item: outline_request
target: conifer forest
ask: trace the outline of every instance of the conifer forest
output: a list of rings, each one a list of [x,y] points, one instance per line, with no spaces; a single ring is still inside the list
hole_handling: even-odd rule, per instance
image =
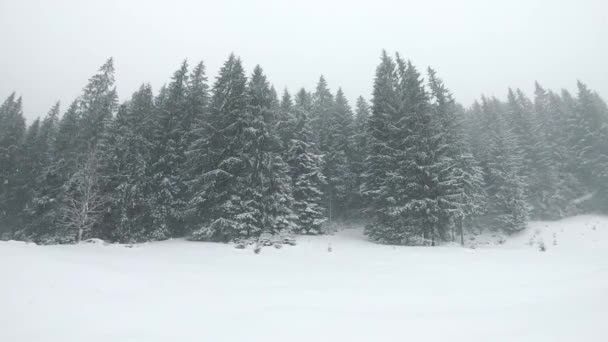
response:
[[[260,65],[245,71],[238,55],[230,55],[213,80],[208,78],[204,62],[184,61],[160,90],[145,83],[127,100],[118,100],[113,59],[108,59],[89,80],[78,97],[70,103],[56,103],[44,116],[26,123],[19,94],[7,94],[0,107],[0,237],[46,244],[70,244],[94,238],[123,243],[134,243],[184,237],[190,240],[234,243],[326,233],[335,222],[364,221],[366,238],[380,244],[433,246],[452,241],[460,243],[466,231],[495,231],[510,235],[524,229],[529,220],[555,220],[583,213],[608,214],[608,107],[603,99],[581,81],[576,81],[577,92],[544,88],[540,79],[532,95],[506,86],[504,97],[482,96],[467,108],[457,102],[440,70],[418,68],[405,56],[382,51],[375,73],[372,94],[361,94],[353,103],[337,84],[321,76],[315,89],[276,89]]]

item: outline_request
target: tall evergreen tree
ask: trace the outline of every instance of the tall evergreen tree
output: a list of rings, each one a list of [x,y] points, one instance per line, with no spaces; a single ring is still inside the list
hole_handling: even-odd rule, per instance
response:
[[[342,90],[338,89],[334,102],[334,106],[333,110],[327,111],[325,115],[328,115],[325,124],[326,135],[324,139],[324,174],[327,180],[325,192],[327,199],[327,204],[329,212],[329,220],[331,221],[335,218],[348,216],[347,210],[352,204],[356,195],[356,184],[351,170],[353,155],[353,119],[351,109]]]
[[[424,87],[423,81],[415,67],[408,61],[407,63],[397,56],[399,83],[400,108],[403,112],[404,119],[400,122],[401,134],[399,141],[403,149],[399,156],[398,173],[393,179],[394,187],[398,183],[402,183],[399,193],[399,204],[396,209],[401,219],[403,238],[402,242],[407,244],[434,243],[436,237],[443,235],[441,220],[444,216],[440,203],[442,192],[439,176],[445,166],[439,155],[445,147],[442,141],[443,136],[439,128],[439,122],[434,119],[428,101],[428,95]]]
[[[55,146],[58,130],[60,106],[58,101],[50,110],[42,122],[39,131],[36,145],[39,167],[30,183],[31,195],[24,213],[24,223],[23,238],[35,238],[43,232],[56,225],[57,212],[55,210],[58,196],[62,183],[57,170],[57,155]]]
[[[276,134],[275,125],[277,118],[276,95],[271,89],[261,67],[256,66],[249,82],[247,89],[248,107],[247,114],[251,127],[245,128],[245,138],[244,159],[248,175],[243,192],[242,206],[247,214],[246,229],[248,236],[256,236],[262,233],[276,234],[293,229],[291,181],[288,174],[288,166],[283,160],[281,154],[281,142]]]
[[[5,235],[12,236],[19,223],[19,216],[25,202],[26,198],[21,190],[23,186],[22,167],[22,144],[26,129],[25,121],[22,110],[22,100],[13,93],[0,105],[0,235]]]
[[[312,94],[311,115],[311,124],[312,124],[315,141],[318,145],[320,150],[324,153],[328,148],[328,143],[330,131],[329,130],[329,121],[332,115],[332,111],[335,109],[334,98],[329,89],[327,82],[323,76],[321,76],[317,84],[315,92]]]
[[[91,77],[79,100],[79,109],[82,119],[80,127],[80,135],[81,139],[80,144],[81,151],[87,152],[93,149],[104,131],[107,121],[111,119],[117,107],[117,94],[115,86],[114,69],[113,59],[109,58],[100,68],[97,74]]]
[[[174,236],[184,235],[184,211],[186,207],[186,192],[187,188],[184,169],[186,161],[187,140],[190,134],[194,114],[188,102],[189,85],[188,74],[188,65],[185,60],[180,67],[174,74],[170,83],[164,92],[160,93],[157,102],[153,138],[154,144],[152,154],[152,176],[155,185],[152,194],[154,223],[161,231],[167,231]]]
[[[105,236],[115,241],[126,242],[136,242],[165,239],[171,235],[166,224],[158,224],[158,217],[154,216],[156,209],[154,199],[156,186],[151,168],[153,147],[151,131],[154,125],[153,116],[156,110],[152,90],[149,85],[142,85],[129,101],[121,106],[116,118],[112,123],[103,137],[99,147],[100,181],[102,189],[108,201],[109,213],[105,218]]]
[[[445,240],[447,231],[452,227],[452,239],[455,239],[454,229],[457,224],[460,235],[461,243],[464,244],[463,237],[463,220],[468,224],[477,216],[483,213],[484,192],[483,187],[483,174],[470,150],[463,126],[464,120],[462,111],[458,107],[449,91],[433,69],[429,68],[428,71],[431,102],[431,110],[437,131],[441,139],[435,152],[437,160],[441,165],[439,169],[438,178],[439,189],[438,202],[441,211],[440,218],[440,232]]]
[[[579,81],[577,84],[578,94],[573,114],[569,121],[570,129],[572,133],[571,141],[578,167],[579,178],[591,189],[595,189],[598,200],[596,201],[597,207],[592,209],[604,212],[608,211],[608,108],[605,102],[595,93],[588,89],[586,85]]]
[[[290,139],[288,143],[288,162],[290,169],[289,173],[292,181],[294,201],[294,209],[297,219],[297,232],[301,234],[321,234],[323,224],[327,221],[323,198],[323,189],[326,184],[326,180],[323,171],[323,162],[314,142],[309,116],[310,104],[310,97],[303,88],[297,95],[293,119],[290,126]]]
[[[398,139],[401,132],[398,128],[398,124],[402,118],[399,110],[399,100],[396,88],[398,81],[395,61],[383,50],[380,65],[376,68],[372,104],[372,112],[368,123],[369,155],[365,161],[365,172],[363,176],[363,192],[368,204],[367,210],[372,222],[366,226],[365,232],[372,240],[384,243],[400,243],[403,239],[400,227],[399,216],[395,208],[398,204],[397,198],[399,191],[394,185],[400,185],[400,182],[393,182],[398,161],[398,154],[400,150]]]
[[[353,185],[352,200],[350,204],[352,208],[361,211],[364,207],[364,201],[361,188],[363,181],[362,176],[365,170],[365,159],[368,154],[368,122],[370,114],[370,109],[368,104],[364,98],[360,96],[357,100],[356,107],[353,131],[353,137],[351,157],[351,169],[353,180]]]
[[[524,191],[526,186],[520,172],[521,164],[521,154],[517,149],[517,141],[506,120],[505,110],[500,102],[495,99],[482,98],[482,104],[473,109],[481,111],[480,120],[480,128],[481,140],[485,143],[479,147],[479,160],[484,173],[486,192],[488,196],[488,206],[485,218],[491,227],[510,233],[522,230],[526,226],[529,210]]]
[[[240,59],[231,54],[221,69],[213,87],[208,121],[204,124],[204,132],[191,144],[188,154],[191,160],[196,160],[204,166],[195,176],[191,183],[193,194],[188,205],[189,213],[198,224],[192,228],[191,238],[197,240],[228,241],[249,236],[243,221],[249,218],[241,211],[243,185],[246,175],[246,166],[242,156],[245,143],[245,130],[250,128],[247,112],[248,98],[246,90],[247,82]]]

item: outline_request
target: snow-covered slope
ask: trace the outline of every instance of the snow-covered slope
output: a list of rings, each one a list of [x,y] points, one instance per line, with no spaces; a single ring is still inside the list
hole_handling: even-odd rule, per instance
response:
[[[0,341],[212,341],[607,341],[608,334],[608,217],[582,216],[555,222],[533,222],[527,230],[501,244],[483,244],[474,249],[449,246],[430,248],[375,245],[365,240],[360,228],[347,229],[332,236],[299,238],[297,247],[266,248],[257,256],[251,249],[239,250],[229,245],[174,240],[133,246],[86,244],[75,246],[39,246],[18,242],[0,242]],[[542,238],[547,252],[539,252],[538,243]]]

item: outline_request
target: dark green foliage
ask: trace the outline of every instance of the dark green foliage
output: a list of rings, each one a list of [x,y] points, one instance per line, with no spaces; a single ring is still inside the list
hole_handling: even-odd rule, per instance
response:
[[[110,125],[99,146],[100,171],[102,175],[101,186],[107,197],[109,210],[104,219],[104,235],[115,241],[126,242],[136,242],[165,239],[170,236],[170,231],[162,216],[156,216],[156,198],[157,184],[153,183],[152,171],[152,154],[154,145],[150,133],[154,127],[153,116],[156,110],[151,87],[143,84],[138,91],[133,95],[130,101],[121,106],[115,119]]]
[[[19,217],[27,199],[26,195],[22,190],[28,180],[23,175],[24,152],[22,149],[22,141],[26,132],[25,121],[22,111],[22,100],[13,93],[4,101],[0,107],[0,235],[10,237],[14,234],[13,233],[20,223]]]
[[[294,203],[293,207],[297,218],[296,231],[302,234],[321,234],[322,226],[326,219],[322,189],[327,184],[323,172],[323,162],[313,141],[309,116],[309,97],[303,89],[298,94],[294,111],[294,115],[289,124],[290,139],[288,145],[287,161],[290,167],[290,173],[293,189]]]
[[[59,103],[41,120],[35,120],[26,127],[20,98],[12,94],[0,105],[0,238],[14,238],[45,243],[72,243],[92,237],[127,243],[186,236],[194,240],[222,241],[257,240],[260,245],[289,233],[322,234],[327,220],[368,219],[365,232],[372,241],[391,244],[430,245],[464,237],[464,226],[513,233],[525,228],[529,216],[535,219],[553,219],[585,212],[608,213],[608,107],[598,94],[579,81],[577,94],[544,90],[537,82],[533,102],[521,90],[509,90],[505,101],[484,97],[465,112],[433,69],[429,68],[426,82],[411,61],[383,52],[376,73],[371,106],[360,96],[353,112],[341,88],[332,94],[323,76],[312,94],[303,89],[292,97],[286,89],[280,98],[258,65],[248,80],[239,57],[229,56],[210,90],[202,61],[190,71],[185,60],[155,97],[149,84],[141,86],[131,99],[118,106],[112,58],[101,67],[60,119]]]
[[[200,123],[201,127],[197,128],[200,133],[190,147],[188,154],[191,160],[196,160],[202,166],[191,182],[193,193],[188,205],[190,213],[197,223],[191,234],[191,238],[197,240],[229,241],[249,234],[247,222],[254,219],[243,209],[242,192],[246,178],[246,164],[242,157],[242,153],[246,144],[245,137],[246,131],[251,125],[250,117],[247,112],[248,101],[247,94],[247,82],[241,62],[236,56],[231,55],[222,67],[214,85],[208,120]]]

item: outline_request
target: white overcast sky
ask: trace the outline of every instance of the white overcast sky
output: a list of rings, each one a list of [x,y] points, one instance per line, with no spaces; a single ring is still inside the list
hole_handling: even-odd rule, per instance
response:
[[[25,113],[29,119],[45,114],[56,100],[61,100],[64,108],[78,95],[88,79],[110,55],[115,58],[117,84],[121,101],[127,99],[142,82],[150,82],[156,90],[167,81],[183,59],[187,58],[192,64],[202,59],[206,63],[211,81],[231,51],[241,56],[249,73],[255,64],[260,64],[279,91],[286,86],[293,92],[303,86],[311,90],[322,73],[334,92],[340,85],[351,100],[360,95],[370,99],[373,76],[381,50],[398,51],[423,70],[428,66],[434,67],[461,103],[468,105],[482,93],[504,97],[507,87],[519,87],[531,93],[535,79],[546,87],[574,89],[576,80],[580,79],[604,96],[608,96],[608,0],[518,0],[502,1],[480,0],[443,1],[435,0],[367,0],[318,0],[296,1],[263,0],[171,1],[0,0],[0,96],[2,100],[13,91],[23,96]]]

